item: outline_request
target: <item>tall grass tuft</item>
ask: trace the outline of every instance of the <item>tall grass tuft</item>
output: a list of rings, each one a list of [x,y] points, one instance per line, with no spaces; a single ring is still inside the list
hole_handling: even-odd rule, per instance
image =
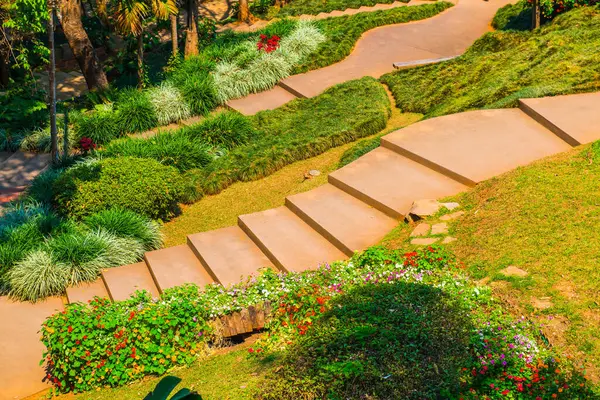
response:
[[[135,89],[128,89],[121,92],[118,103],[118,124],[119,130],[123,133],[132,133],[143,132],[152,129],[158,125],[158,121],[155,109],[146,91],[142,91]]]
[[[50,296],[59,295],[63,293],[66,288],[69,279],[68,270],[64,265],[54,263],[49,252],[43,250],[39,250],[31,253],[14,267],[8,274],[8,279],[10,290],[9,294],[13,297],[22,301],[38,301]]]
[[[229,150],[240,145],[248,143],[252,137],[256,136],[256,132],[252,125],[250,119],[236,112],[226,111],[212,116],[199,123],[182,129],[182,133],[194,140],[198,140],[209,144],[215,147],[225,148]]]
[[[184,98],[179,89],[169,82],[163,82],[161,85],[153,88],[148,91],[148,95],[151,103],[152,103],[159,125],[168,125],[168,124],[189,118],[192,114],[190,106],[185,102]]]
[[[106,106],[96,110],[74,118],[75,135],[71,135],[75,141],[85,137],[91,138],[97,144],[105,144],[121,135],[121,131],[119,124],[119,117],[117,112],[113,111],[112,105],[106,105]]]
[[[103,230],[120,237],[134,238],[143,244],[144,250],[148,251],[158,249],[162,246],[162,237],[159,224],[144,216],[138,214],[132,211],[118,208],[111,208],[86,217],[83,221],[89,228],[95,231]]]

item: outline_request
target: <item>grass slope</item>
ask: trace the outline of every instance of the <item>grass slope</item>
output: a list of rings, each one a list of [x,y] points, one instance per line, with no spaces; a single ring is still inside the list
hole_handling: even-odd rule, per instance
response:
[[[590,376],[596,381],[600,380],[600,304],[599,300],[600,274],[598,267],[600,260],[600,189],[597,184],[600,179],[600,150],[593,151],[590,145],[548,158],[482,183],[468,192],[450,199],[459,202],[467,213],[451,225],[450,235],[457,238],[450,246],[475,278],[490,281],[497,293],[520,312],[542,322],[552,344],[578,358],[587,358]],[[384,240],[387,246],[409,250],[409,235],[413,227],[402,224]],[[529,275],[523,278],[505,277],[499,271],[512,265],[527,271]]]
[[[600,90],[600,7],[584,7],[564,14],[534,32],[504,31],[491,32],[481,38],[460,58],[443,63],[390,73],[382,77],[381,81],[389,86],[400,109],[409,112],[418,112],[430,117],[465,111],[470,109],[511,107],[516,106],[519,98],[534,97]],[[506,27],[510,18],[505,14],[495,22]],[[522,11],[517,6],[513,10],[513,16],[519,16]]]
[[[356,9],[362,6],[373,6],[379,4],[391,4],[396,0],[327,0],[316,2],[313,0],[292,0],[283,7],[271,6],[266,15],[267,18],[306,15],[316,15],[322,12],[327,13],[336,10]],[[403,0],[404,2],[408,2],[407,0]]]

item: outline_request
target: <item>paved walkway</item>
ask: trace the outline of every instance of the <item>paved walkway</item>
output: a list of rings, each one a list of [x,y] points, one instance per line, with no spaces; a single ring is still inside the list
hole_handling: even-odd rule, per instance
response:
[[[277,86],[269,91],[250,95],[244,98],[229,101],[228,105],[246,115],[251,115],[261,110],[274,109],[297,97],[312,97],[337,84],[369,75],[377,78],[386,73],[393,71],[393,63],[430,63],[432,59],[441,59],[460,55],[480,36],[491,29],[490,23],[497,9],[511,2],[510,0],[459,0],[455,6],[432,18],[424,20],[380,27],[369,31],[362,35],[351,54],[342,61],[327,67],[290,77],[284,80]],[[412,1],[408,5],[418,5],[424,3]]]
[[[265,266],[283,271],[299,271],[344,258],[379,242],[406,214],[415,200],[440,198],[458,193],[482,181],[542,158],[600,139],[600,92],[587,94],[523,100],[519,109],[508,109],[473,111],[426,120],[382,137],[380,147],[330,175],[328,184],[287,198],[285,206],[239,217],[238,226],[189,235],[187,244],[146,253],[144,262],[105,270],[95,283],[67,290],[65,302],[86,301],[96,295],[116,300],[124,300],[137,289],[145,289],[156,295],[170,287],[190,282],[202,285],[213,282],[229,285]],[[0,314],[6,323],[0,325],[0,400],[18,398],[44,389],[43,370],[38,364],[42,350],[37,332],[44,317],[62,308],[61,299],[55,298],[35,305],[11,302],[0,297]]]

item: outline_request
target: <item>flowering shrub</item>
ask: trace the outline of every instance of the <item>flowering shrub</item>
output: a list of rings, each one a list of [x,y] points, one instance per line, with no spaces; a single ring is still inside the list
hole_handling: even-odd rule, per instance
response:
[[[97,148],[97,146],[90,137],[82,137],[79,141],[79,147],[85,152],[89,152],[89,151]]]
[[[593,6],[599,3],[597,0],[540,0],[540,7],[542,12],[545,17],[550,18],[575,8],[586,6]],[[534,2],[531,0],[526,0],[530,5]]]
[[[280,37],[276,35],[273,35],[269,38],[266,34],[261,34],[257,46],[258,51],[263,51],[267,53],[270,53],[274,51],[279,47]]]
[[[197,289],[193,287],[182,287],[166,291],[160,300],[153,300],[147,293],[138,293],[128,301],[112,303],[103,299],[95,299],[88,305],[79,303],[71,305],[64,311],[49,318],[42,328],[42,342],[47,346],[46,360],[51,368],[47,377],[59,392],[82,391],[105,386],[119,386],[149,374],[163,374],[172,366],[188,364],[205,351],[206,337],[213,333],[207,322],[207,310],[204,304],[187,300],[187,295],[197,293]]]

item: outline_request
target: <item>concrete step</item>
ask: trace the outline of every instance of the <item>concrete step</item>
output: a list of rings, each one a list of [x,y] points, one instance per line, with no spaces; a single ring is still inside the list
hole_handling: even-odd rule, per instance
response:
[[[2,323],[0,323],[0,382],[0,399],[13,399],[22,398],[49,388],[50,386],[45,380],[46,373],[43,366],[39,365],[45,347],[40,340],[40,327],[47,317],[63,309],[63,302],[61,298],[55,297],[34,304],[27,302],[14,302],[6,297],[0,297],[0,316],[2,316]]]
[[[276,86],[269,90],[258,93],[248,95],[248,96],[238,99],[229,100],[226,104],[229,108],[233,109],[245,115],[253,115],[260,111],[274,109],[279,107],[297,98],[296,96],[283,88],[279,86]]]
[[[247,235],[237,225],[212,231],[199,233],[187,236],[188,244],[214,280],[225,286],[237,284],[244,278],[255,274],[262,268],[274,268],[270,261]]]
[[[466,186],[435,171],[383,147],[379,147],[339,170],[329,175],[329,183],[395,219],[402,219],[414,201],[421,199],[436,199],[455,194],[467,189]]]
[[[190,247],[186,245],[180,245],[163,249],[153,251],[145,253],[145,259],[149,269],[159,290],[162,292],[166,289],[182,285],[188,283],[193,283],[202,288],[206,285],[214,282],[214,280],[210,275],[196,256]]]
[[[335,10],[329,13],[329,17],[337,17],[345,15],[345,13],[343,11],[339,10]]]
[[[285,271],[300,271],[311,268],[315,268],[321,264],[338,260],[345,259],[344,254],[286,207],[281,207],[261,212],[243,215],[238,218],[239,225],[276,266]]]
[[[102,278],[112,301],[121,301],[127,299],[138,290],[146,290],[155,298],[159,297],[159,292],[145,262],[141,262],[133,264],[102,270]]]
[[[17,187],[26,186],[50,164],[50,155],[42,153],[31,153],[17,152],[5,161],[5,167],[0,169],[0,188],[4,189],[12,187]]]
[[[519,109],[499,109],[474,111],[440,117],[423,121],[382,137],[381,145],[413,160],[466,184],[477,183],[547,156],[568,150],[570,146]]]
[[[589,143],[600,139],[600,92],[583,94],[549,97],[533,99],[524,99],[520,100],[520,108],[531,117],[571,145],[574,146],[581,144]]]
[[[83,283],[77,286],[67,288],[66,293],[68,302],[73,303],[78,302],[87,303],[95,297],[106,298],[110,298],[108,291],[102,278],[98,278],[96,281],[88,283]]]
[[[349,257],[357,251],[361,251],[377,243],[398,224],[397,220],[388,216],[383,213],[332,185],[327,184],[307,192],[287,197],[286,202],[287,207]]]

